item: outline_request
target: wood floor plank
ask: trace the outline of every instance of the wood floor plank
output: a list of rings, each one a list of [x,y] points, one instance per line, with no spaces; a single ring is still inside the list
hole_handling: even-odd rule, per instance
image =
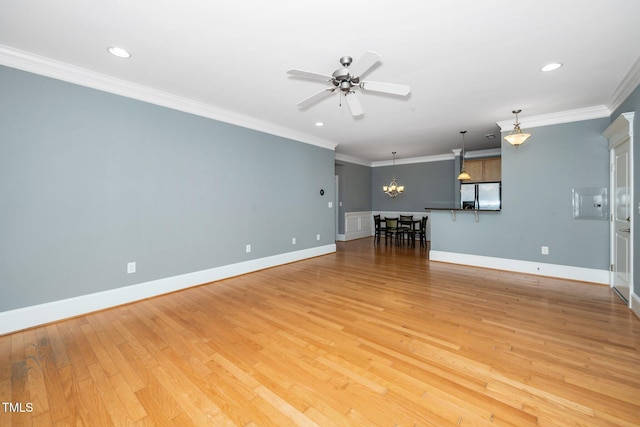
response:
[[[107,427],[112,426],[119,426],[112,421],[110,414],[114,409],[108,407],[101,398],[97,387],[92,378],[79,381],[77,395],[74,397],[78,400],[81,410],[79,415],[85,426],[103,426]]]
[[[150,384],[150,386],[137,390],[135,394],[141,405],[149,415],[145,416],[138,420],[139,425],[148,425],[169,426],[173,425],[174,419],[183,412],[181,410],[173,411],[177,406],[171,397],[169,392],[161,387]],[[188,422],[180,425],[189,426],[197,426],[191,420],[187,418]]]
[[[269,269],[0,337],[0,400],[34,405],[31,413],[0,412],[0,425],[159,426],[415,425],[420,426],[506,425],[517,426],[640,426],[640,322],[607,286],[428,261],[424,249],[374,245],[371,239],[337,243],[337,253]]]

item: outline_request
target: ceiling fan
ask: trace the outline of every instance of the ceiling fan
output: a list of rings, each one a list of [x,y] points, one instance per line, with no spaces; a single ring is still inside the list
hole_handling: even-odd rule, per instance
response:
[[[330,83],[330,87],[323,90],[297,103],[298,107],[306,107],[331,95],[337,90],[345,96],[345,100],[351,112],[354,117],[361,116],[364,112],[355,91],[356,88],[366,91],[378,92],[395,95],[406,96],[410,93],[410,87],[405,85],[370,81],[361,81],[361,77],[375,65],[381,58],[376,52],[367,51],[361,58],[352,65],[353,59],[349,56],[344,56],[339,60],[342,67],[338,69],[331,75],[327,75],[311,72],[293,69],[287,71],[287,73],[293,76],[325,81]]]

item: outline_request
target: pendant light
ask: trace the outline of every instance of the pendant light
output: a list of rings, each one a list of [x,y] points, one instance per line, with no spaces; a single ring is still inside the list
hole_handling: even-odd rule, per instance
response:
[[[511,112],[514,113],[516,117],[516,122],[514,125],[514,129],[511,134],[503,138],[512,145],[517,147],[523,144],[531,135],[527,133],[523,133],[520,127],[520,123],[518,121],[518,115],[522,110],[518,109]]]
[[[463,131],[459,131],[462,135],[463,148],[462,149],[462,164],[461,171],[457,178],[459,180],[470,180],[471,176],[466,172],[465,167],[464,161],[465,151],[465,139],[464,137],[467,131]]]
[[[397,184],[395,177],[395,159],[396,151],[392,152],[393,158],[393,164],[392,179],[391,183],[387,186],[383,186],[383,191],[392,198],[394,198],[403,193],[405,187]]]

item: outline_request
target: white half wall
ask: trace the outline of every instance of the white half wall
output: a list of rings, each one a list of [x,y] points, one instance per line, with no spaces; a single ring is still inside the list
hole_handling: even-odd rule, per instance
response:
[[[429,212],[403,212],[381,211],[364,211],[360,212],[351,212],[345,213],[345,234],[339,236],[339,240],[346,241],[358,239],[375,235],[373,216],[379,214],[382,218],[387,217],[398,217],[401,215],[412,215],[416,219],[425,216],[429,217]],[[430,240],[430,221],[427,221],[427,240]]]
[[[374,231],[373,215],[371,211],[364,211],[360,212],[349,212],[345,213],[345,229],[344,240],[346,241],[358,239],[375,235],[373,229]]]

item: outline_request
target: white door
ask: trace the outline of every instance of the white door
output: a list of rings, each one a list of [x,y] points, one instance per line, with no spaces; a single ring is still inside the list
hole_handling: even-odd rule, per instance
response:
[[[613,170],[612,201],[613,212],[612,225],[612,258],[613,269],[612,286],[628,304],[630,298],[631,288],[631,241],[630,237],[631,229],[631,213],[630,164],[630,139],[626,138],[612,149]]]
[[[633,276],[634,263],[633,242],[634,229],[633,224],[633,196],[634,192],[633,187],[633,134],[634,112],[621,114],[603,133],[609,140],[610,157],[611,161],[611,181],[610,204],[611,209],[610,228],[610,260],[611,266],[610,285],[624,300],[631,307],[630,299],[634,291]]]

